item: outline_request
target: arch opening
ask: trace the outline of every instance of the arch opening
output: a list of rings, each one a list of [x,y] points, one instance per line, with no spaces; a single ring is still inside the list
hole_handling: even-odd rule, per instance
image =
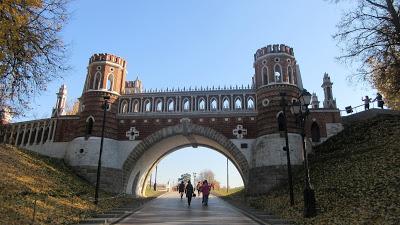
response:
[[[195,148],[191,146],[185,146],[173,149],[167,152],[152,164],[148,171],[143,171],[146,177],[145,177],[141,190],[141,195],[146,197],[146,192],[149,188],[154,189],[154,185],[157,184],[157,188],[173,191],[179,183],[179,178],[185,174],[190,174],[190,180],[195,188],[198,182],[202,182],[205,178],[211,184],[214,189],[224,189],[228,186],[229,188],[244,187],[244,182],[242,177],[237,168],[231,159],[219,151],[202,145]],[[229,183],[227,183],[227,157],[228,159]]]
[[[186,147],[195,147],[202,146],[217,151],[229,159],[236,168],[242,179],[245,189],[248,181],[249,161],[246,157],[235,144],[224,136],[214,130],[189,123],[190,124],[181,124],[171,127],[165,128],[153,134],[148,137],[135,147],[126,160],[123,165],[123,180],[125,192],[129,194],[133,194],[137,196],[143,196],[149,180],[149,173],[163,158],[173,152]]]

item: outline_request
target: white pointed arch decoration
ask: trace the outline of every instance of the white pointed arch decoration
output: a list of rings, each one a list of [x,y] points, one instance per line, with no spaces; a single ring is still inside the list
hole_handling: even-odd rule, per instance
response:
[[[218,101],[216,97],[212,97],[210,100],[210,107],[211,111],[217,111],[218,109]]]
[[[242,105],[243,102],[241,97],[239,96],[238,95],[235,99],[234,104],[234,109],[237,110],[241,110],[243,108]]]
[[[280,64],[278,63],[277,62],[274,66],[274,78],[275,82],[282,82],[283,77],[282,68]]]

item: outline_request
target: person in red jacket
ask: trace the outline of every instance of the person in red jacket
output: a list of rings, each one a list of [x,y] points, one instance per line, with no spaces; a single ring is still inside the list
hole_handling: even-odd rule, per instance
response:
[[[201,191],[202,191],[203,197],[203,201],[202,201],[204,206],[207,206],[208,204],[208,200],[211,188],[212,187],[208,184],[207,180],[204,180],[203,183]]]

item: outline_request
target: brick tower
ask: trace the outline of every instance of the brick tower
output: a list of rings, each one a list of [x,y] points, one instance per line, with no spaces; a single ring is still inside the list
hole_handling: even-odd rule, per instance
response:
[[[125,60],[112,54],[95,54],[89,59],[88,71],[85,84],[82,95],[80,99],[80,104],[81,118],[79,130],[80,130],[80,136],[90,137],[91,136],[100,136],[103,117],[103,112],[104,96],[110,96],[109,105],[106,120],[106,137],[112,138],[116,138],[118,121],[116,119],[116,115],[119,111],[118,106],[118,97],[124,93],[125,85],[125,80],[127,71],[126,68],[127,64]]]
[[[253,166],[252,173],[256,175],[251,178],[255,186],[257,182],[263,184],[257,186],[262,190],[252,190],[256,192],[261,192],[268,189],[275,184],[287,179],[286,161],[286,153],[282,150],[285,145],[283,116],[281,102],[283,93],[287,102],[291,103],[296,100],[300,93],[302,88],[300,73],[294,56],[293,49],[285,45],[271,45],[257,50],[254,56],[254,64],[255,74],[254,81],[257,99],[257,139],[253,150]],[[292,165],[300,164],[302,160],[301,151],[301,138],[299,130],[294,117],[290,112],[289,106],[286,110],[289,143]],[[276,183],[270,183],[267,178],[271,176],[275,177]]]

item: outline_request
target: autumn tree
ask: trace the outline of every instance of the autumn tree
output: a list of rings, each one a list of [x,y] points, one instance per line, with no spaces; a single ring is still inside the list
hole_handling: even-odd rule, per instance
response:
[[[61,39],[60,32],[66,23],[68,18],[67,7],[68,0],[2,0],[0,3],[0,111],[6,108],[11,110],[14,115],[22,113],[27,107],[30,100],[37,94],[45,90],[48,83],[52,80],[60,77],[62,72],[69,68],[65,65],[66,46]]]
[[[209,184],[210,183],[211,183],[215,185],[219,186],[219,182],[215,179],[215,175],[213,171],[209,170],[204,170],[200,172],[199,176],[199,180],[202,181],[207,180]]]
[[[380,92],[381,92],[388,101],[389,108],[400,109],[400,33],[400,0],[357,0],[354,7],[345,13],[338,25],[338,32],[333,36],[338,42],[342,49],[343,54],[338,58],[344,62],[349,63],[360,62],[356,72],[353,77],[369,82]]]
[[[79,100],[75,100],[77,101],[67,101],[65,107],[65,114],[68,115],[77,115],[79,112],[79,107],[80,105]]]

